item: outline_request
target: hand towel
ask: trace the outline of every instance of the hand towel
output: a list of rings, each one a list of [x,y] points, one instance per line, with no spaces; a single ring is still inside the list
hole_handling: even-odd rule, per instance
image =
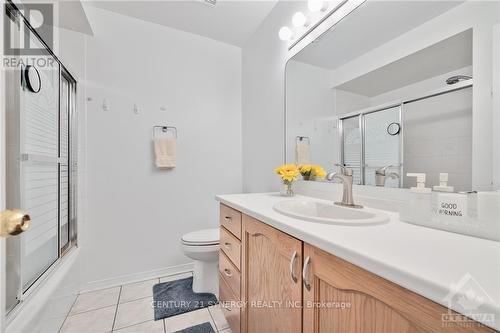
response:
[[[300,141],[296,143],[295,156],[295,160],[297,165],[308,164],[310,163],[310,146],[308,143]]]
[[[174,168],[176,159],[176,138],[155,138],[154,141],[155,158],[155,163],[158,168]]]

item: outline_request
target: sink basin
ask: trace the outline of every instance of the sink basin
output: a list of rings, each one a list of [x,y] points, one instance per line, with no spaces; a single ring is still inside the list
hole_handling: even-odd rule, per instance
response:
[[[364,209],[356,209],[337,206],[332,203],[330,204],[312,201],[300,200],[288,200],[276,203],[273,208],[278,212],[285,215],[299,219],[315,222],[328,224],[349,225],[366,225],[384,223],[389,221],[389,217],[384,214],[371,212]]]

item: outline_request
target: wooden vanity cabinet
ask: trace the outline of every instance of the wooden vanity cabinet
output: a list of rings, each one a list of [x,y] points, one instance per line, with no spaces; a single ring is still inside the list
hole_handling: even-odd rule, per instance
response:
[[[488,328],[472,322],[472,327],[460,327],[456,325],[444,326],[441,315],[449,313],[448,309],[436,303],[335,256],[308,244],[304,244],[304,287],[303,292],[304,310],[303,314],[304,332],[339,333],[357,332],[366,333],[443,332],[495,332]]]
[[[302,242],[249,216],[243,215],[242,250],[242,271],[241,296],[246,305],[242,312],[241,320],[242,324],[241,331],[246,332],[293,333],[302,331],[302,279],[301,274],[302,252]]]
[[[241,300],[246,306],[240,309],[228,309],[224,312],[233,332],[262,333],[298,332],[311,333],[401,333],[424,332],[496,332],[471,320],[465,328],[458,325],[443,326],[442,316],[451,313],[447,308],[335,256],[303,242],[247,215],[241,213],[241,228],[232,224],[233,230],[241,231],[241,239],[231,233],[228,239],[238,245],[241,240],[241,260],[238,265],[234,262],[238,252],[221,247],[221,260],[219,264],[221,273],[220,294],[221,300]],[[235,272],[230,279],[222,274],[228,270]],[[238,215],[233,211],[232,220],[240,221]],[[227,229],[222,225],[222,232],[227,233]],[[227,206],[223,212],[228,215]]]
[[[241,279],[240,265],[241,261],[241,240],[242,214],[238,211],[227,206],[220,204],[220,239],[219,262],[219,298],[222,312],[226,318],[229,325],[233,333],[239,333],[241,324],[240,320],[241,316],[241,310],[239,304],[241,301],[240,291]]]

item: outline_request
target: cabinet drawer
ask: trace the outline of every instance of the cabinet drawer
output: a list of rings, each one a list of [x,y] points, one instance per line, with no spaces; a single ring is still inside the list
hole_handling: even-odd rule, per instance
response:
[[[220,227],[220,248],[237,268],[240,271],[240,261],[241,245],[240,241],[223,227]]]
[[[233,333],[240,333],[240,309],[238,306],[239,299],[234,295],[222,276],[219,276],[219,297],[221,304],[221,310],[225,317]]]
[[[223,251],[219,251],[219,271],[221,275],[232,290],[235,295],[238,296],[240,295],[240,277],[241,275],[239,270],[233,265],[229,259],[224,253]]]
[[[240,212],[222,204],[220,206],[220,224],[223,226],[239,239],[241,239],[241,224],[242,216]]]

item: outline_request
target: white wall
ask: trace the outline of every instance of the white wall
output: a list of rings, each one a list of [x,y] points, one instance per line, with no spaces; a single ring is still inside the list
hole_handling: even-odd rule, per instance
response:
[[[366,108],[370,106],[370,98],[364,95],[358,94],[340,89],[334,89],[335,101],[335,108],[334,113],[339,116],[347,113],[357,111]]]
[[[295,163],[295,145],[297,136],[305,136],[310,138],[310,163],[322,165],[325,169],[333,169],[334,163],[338,162],[337,157],[334,153],[339,144],[336,140],[338,136],[337,118],[333,116],[334,104],[334,92],[329,86],[329,70],[296,61],[289,61],[286,70],[286,100],[287,112],[286,116],[287,156],[287,162]]]
[[[374,96],[370,98],[370,105],[375,106],[396,101],[405,101],[425,96],[436,91],[449,88],[445,81],[449,77],[457,75],[464,75],[473,76],[472,66],[468,66],[443,74],[418,82]]]
[[[218,227],[218,207],[214,199],[214,194],[241,192],[241,50],[233,46],[202,37],[94,8],[87,8],[95,36],[87,38],[87,97],[92,99],[87,104],[87,180],[88,181],[86,235],[83,247],[88,254],[87,260],[89,288],[154,274],[169,267],[186,264],[191,261],[181,252],[180,241],[181,234],[197,229]],[[156,125],[176,126],[178,130],[178,147],[177,168],[169,171],[154,168],[152,149],[152,128]],[[110,111],[102,111],[103,98],[109,99]],[[141,112],[137,115],[132,111],[135,102]]]
[[[284,162],[284,97],[285,67],[288,55],[286,43],[279,40],[278,33],[281,26],[290,24],[291,17],[297,10],[303,10],[306,5],[300,1],[282,1],[277,4],[242,49],[242,96],[243,184],[243,191],[248,192],[276,191],[279,187],[279,178],[273,173],[273,169]]]

